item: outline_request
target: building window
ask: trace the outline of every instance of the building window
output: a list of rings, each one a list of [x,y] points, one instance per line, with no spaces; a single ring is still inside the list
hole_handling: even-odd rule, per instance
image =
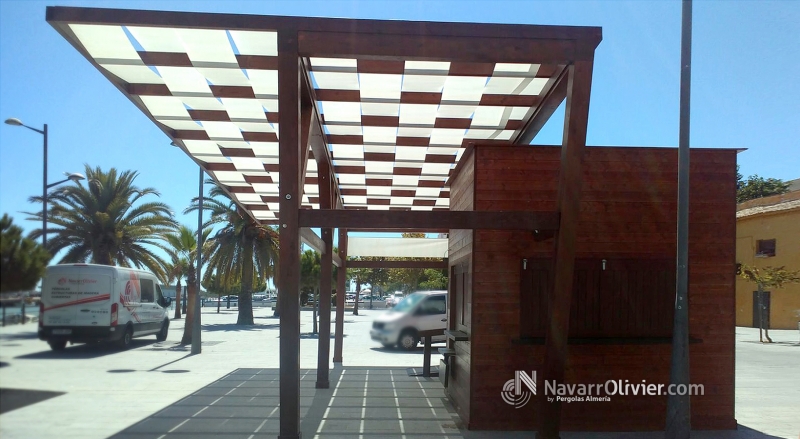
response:
[[[769,240],[756,240],[756,257],[771,257],[775,256],[776,252],[776,239],[771,239]]]

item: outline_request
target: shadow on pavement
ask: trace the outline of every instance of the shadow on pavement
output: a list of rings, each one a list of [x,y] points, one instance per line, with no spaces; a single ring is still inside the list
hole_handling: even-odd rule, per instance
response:
[[[44,351],[18,356],[14,359],[50,359],[54,360],[63,359],[89,359],[124,352],[114,344],[105,342],[97,343],[68,345],[68,347],[62,351],[53,351],[42,341],[43,348],[49,349]],[[134,349],[141,348],[155,344],[156,340],[144,339],[134,339],[131,343],[130,349]]]
[[[355,437],[397,439],[411,436],[462,439],[529,438],[530,432],[467,431],[445,396],[440,382],[435,378],[409,377],[404,369],[371,367],[335,367],[330,373],[330,389],[315,389],[315,370],[301,370],[300,393],[301,430],[304,437]],[[111,439],[129,439],[167,435],[191,437],[196,435],[226,437],[272,438],[279,433],[279,371],[275,369],[236,369],[231,373],[134,425],[114,435]],[[701,439],[778,439],[741,425],[737,431],[693,431],[693,437]],[[631,433],[597,433],[563,432],[563,439],[654,439],[663,437],[663,432]]]
[[[300,370],[300,426],[303,437],[341,438],[362,437],[366,439],[436,438],[461,439],[519,439],[533,437],[531,432],[468,431],[462,424],[446,397],[442,385],[436,378],[410,377],[403,368],[379,367],[339,367],[330,370],[330,389],[315,389],[316,370]],[[167,437],[203,437],[264,439],[278,436],[280,426],[279,391],[279,369],[246,369],[242,367],[143,420],[114,435],[109,439],[133,439]],[[562,439],[662,439],[664,432],[563,432]],[[692,437],[698,439],[779,439],[744,426],[734,431],[693,431]]]
[[[4,341],[23,340],[30,340],[39,338],[37,332],[22,332],[20,333],[0,334],[0,340]]]
[[[399,354],[405,354],[422,355],[424,350],[423,346],[419,346],[412,350],[407,350],[394,347],[389,348],[380,346],[372,347],[371,346],[370,350],[377,352]],[[438,353],[438,348],[443,346],[438,346],[434,344],[432,347],[432,353],[436,356]]]
[[[317,333],[301,333],[300,335],[300,339],[317,339],[319,338],[319,334]],[[335,334],[332,332],[330,335],[330,339],[335,339]],[[348,334],[343,334],[343,337],[346,338]]]
[[[10,389],[0,388],[0,413],[4,413],[33,404],[64,394],[63,392],[56,392],[32,390],[20,389]]]
[[[279,324],[266,324],[244,325],[238,325],[234,323],[230,323],[228,324],[203,324],[202,327],[203,332],[215,332],[220,331],[227,332],[231,332],[268,330],[279,329]]]

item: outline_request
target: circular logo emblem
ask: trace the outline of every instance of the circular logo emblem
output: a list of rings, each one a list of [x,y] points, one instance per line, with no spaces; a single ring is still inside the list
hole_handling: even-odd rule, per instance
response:
[[[135,290],[133,285],[131,281],[128,281],[126,284],[124,293],[122,299],[124,304],[134,302]]]
[[[511,379],[505,383],[501,392],[501,396],[504,402],[517,408],[520,408],[524,406],[530,401],[532,393],[530,391],[519,389],[520,391],[518,395],[515,388],[515,380]]]

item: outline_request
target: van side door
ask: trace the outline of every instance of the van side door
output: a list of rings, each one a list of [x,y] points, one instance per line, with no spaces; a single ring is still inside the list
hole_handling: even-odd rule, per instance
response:
[[[442,294],[437,295],[431,295],[427,297],[420,303],[415,312],[415,316],[418,323],[416,328],[420,331],[442,329],[446,329],[446,296]]]
[[[134,330],[138,333],[153,333],[159,331],[161,324],[161,316],[163,312],[163,308],[156,302],[156,284],[152,278],[142,277],[140,280],[141,291],[140,308],[140,315],[141,321]]]

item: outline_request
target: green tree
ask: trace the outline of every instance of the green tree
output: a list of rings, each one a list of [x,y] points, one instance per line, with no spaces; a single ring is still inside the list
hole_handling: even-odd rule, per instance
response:
[[[789,184],[779,179],[771,178],[764,178],[757,175],[751,175],[745,181],[742,176],[738,171],[739,168],[737,164],[737,203],[763,197],[785,193],[789,191]]]
[[[446,290],[448,287],[448,278],[445,270],[437,269],[424,269],[419,286],[422,290]]]
[[[187,304],[184,331],[180,344],[190,344],[192,341],[192,327],[195,316],[195,304],[198,295],[196,290],[197,286],[196,267],[195,262],[197,257],[198,245],[197,235],[195,231],[184,225],[180,225],[176,232],[166,235],[166,239],[171,248],[169,252],[171,256],[174,265],[181,270],[181,276],[186,277]],[[203,230],[203,241],[206,241],[211,232],[210,227]],[[178,302],[176,309],[180,304]]]
[[[319,287],[321,267],[321,255],[314,250],[308,249],[301,256],[300,284],[301,294],[301,303],[306,303],[310,301],[309,296],[313,296]]]
[[[253,286],[260,281],[263,282],[274,275],[278,256],[278,232],[271,227],[262,225],[252,218],[247,211],[233,201],[228,194],[211,180],[206,181],[215,185],[209,190],[210,197],[204,198],[203,207],[210,215],[210,219],[205,222],[203,227],[222,226],[208,241],[203,251],[207,262],[204,278],[211,276],[212,272],[219,276],[221,285],[229,287],[240,281],[241,289],[239,296],[237,325],[254,325],[252,302]],[[196,197],[191,205],[184,213],[189,213],[200,208]]]
[[[0,221],[0,293],[29,290],[35,287],[36,283],[42,278],[51,256],[42,246],[31,239],[23,237],[21,228],[12,224],[13,220],[5,213]]]
[[[446,270],[415,268],[398,268],[388,270],[389,284],[389,289],[393,291],[401,291],[408,293],[421,289],[430,290],[447,289],[447,277]],[[426,233],[403,233],[402,238],[426,238]],[[410,259],[416,261],[433,261],[439,259],[433,258],[416,257]]]
[[[794,271],[786,270],[784,266],[778,267],[767,266],[762,268],[753,267],[742,264],[739,269],[739,275],[746,280],[757,285],[758,308],[760,314],[759,323],[759,334],[760,342],[764,342],[764,336],[768,343],[773,343],[768,333],[768,327],[764,327],[765,315],[765,307],[763,303],[763,293],[765,288],[781,288],[787,284],[800,282],[800,271]]]
[[[374,289],[377,285],[385,284],[388,280],[388,276],[389,270],[381,268],[354,268],[352,269],[347,269],[347,273],[348,279],[356,282],[356,297],[353,310],[353,315],[358,315],[359,301],[362,286],[368,284]],[[387,258],[379,257],[354,257],[347,260],[381,261],[385,261]]]
[[[146,268],[162,279],[167,279],[164,270],[166,263],[150,249],[154,247],[169,251],[164,242],[165,236],[175,230],[176,224],[171,210],[166,204],[159,202],[141,202],[145,196],[161,196],[154,188],[141,189],[133,184],[139,173],[132,171],[119,172],[113,167],[107,172],[85,165],[86,185],[79,181],[70,186],[56,188],[48,194],[48,250],[53,254],[66,250],[59,263],[90,263],[128,267]],[[42,212],[35,212],[28,219],[42,221]],[[35,239],[41,236],[43,230],[37,228],[30,236]],[[31,202],[42,202],[41,197],[31,197]]]

